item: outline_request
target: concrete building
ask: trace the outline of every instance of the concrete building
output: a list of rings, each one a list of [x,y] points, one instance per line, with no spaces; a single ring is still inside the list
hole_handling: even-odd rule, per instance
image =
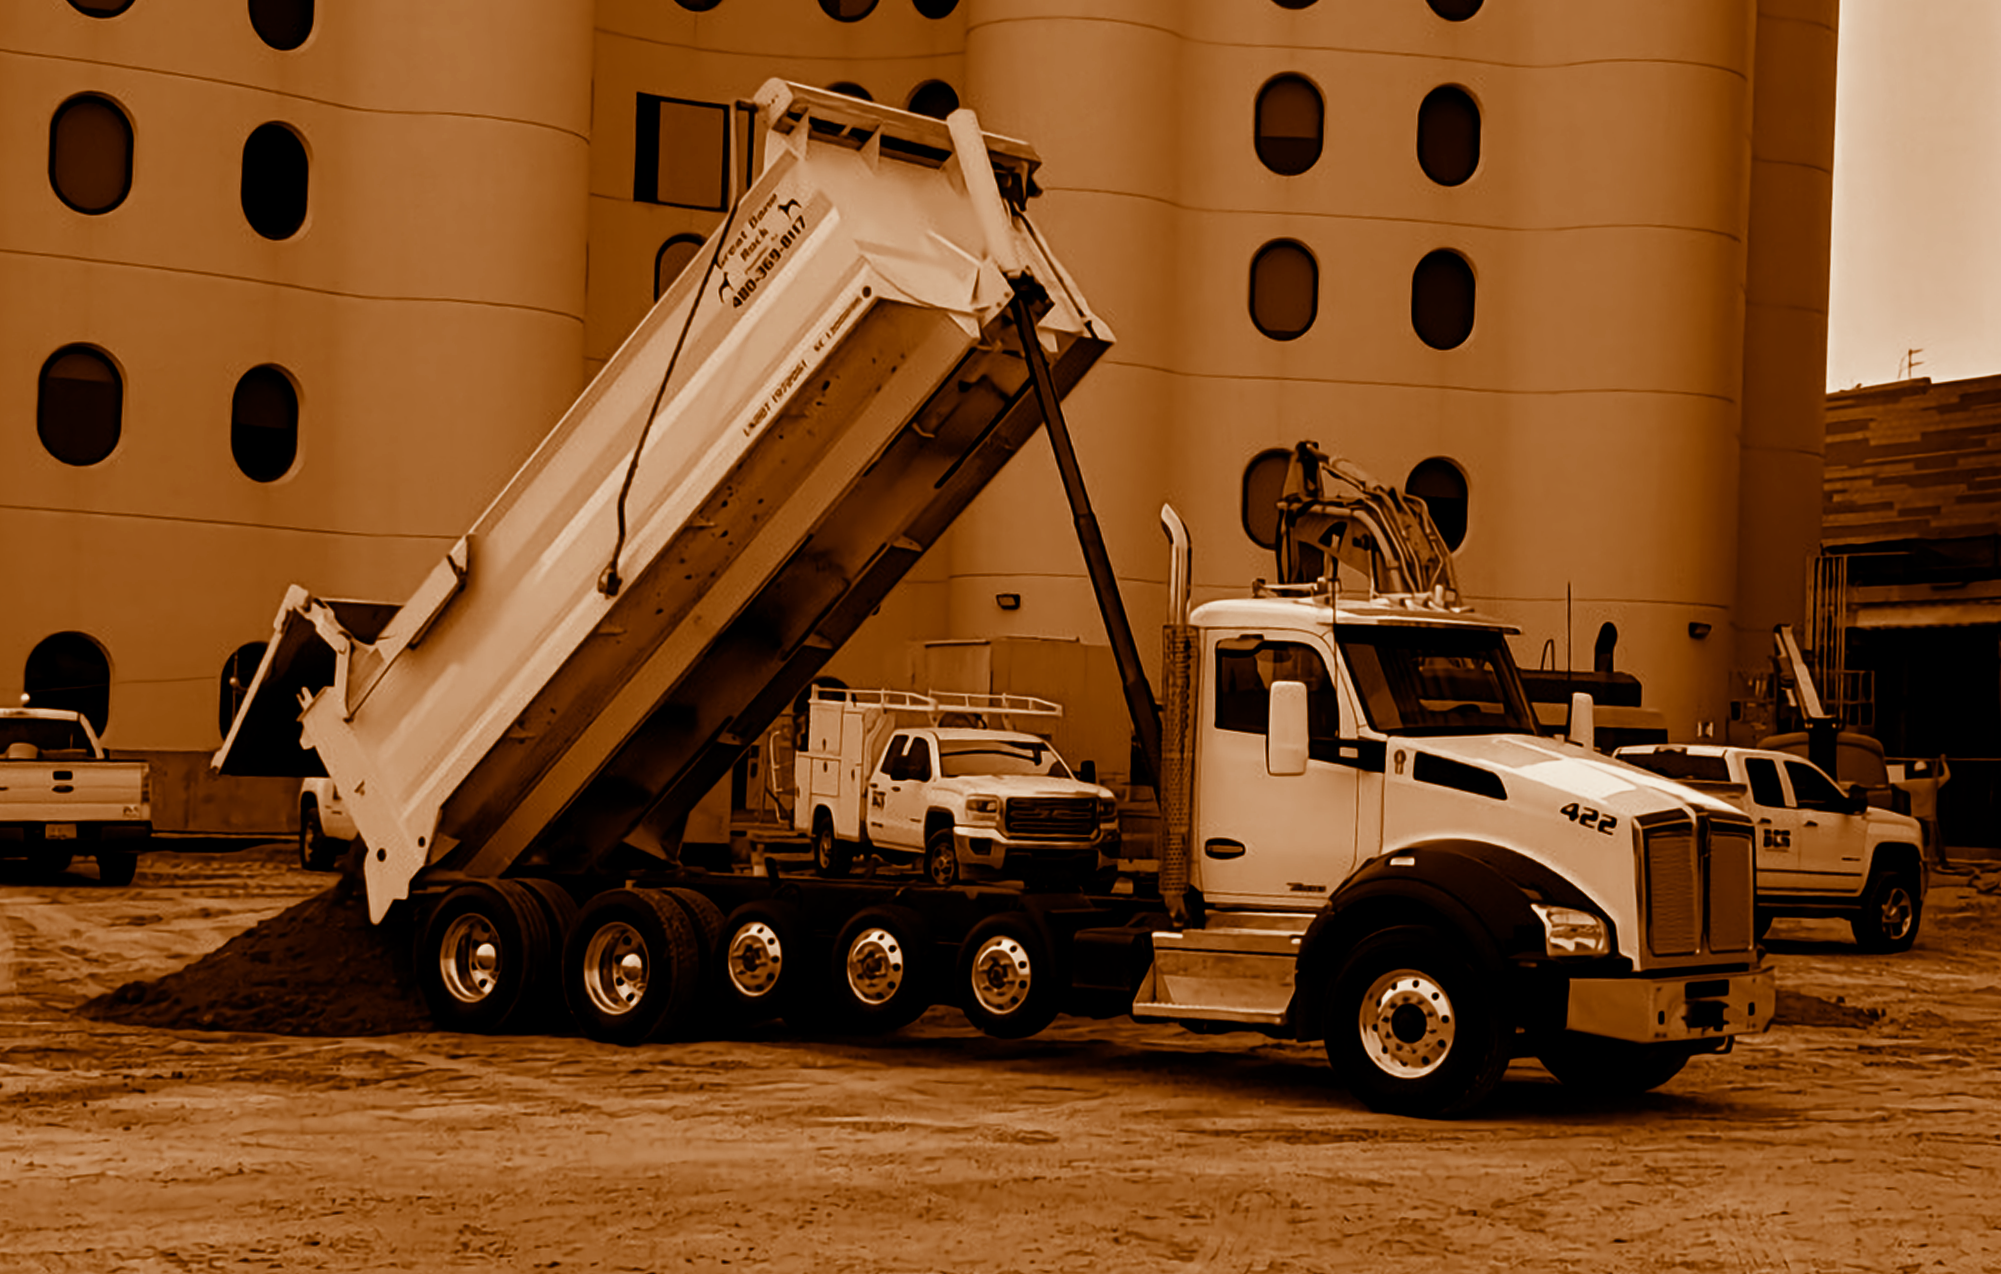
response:
[[[1044,156],[1034,215],[1120,341],[1070,406],[1080,452],[1143,648],[1164,597],[1160,502],[1173,501],[1195,533],[1198,598],[1236,589],[1272,565],[1242,530],[1237,477],[1259,452],[1308,438],[1430,498],[1457,543],[1460,579],[1479,606],[1520,623],[1522,662],[1585,666],[1604,637],[1681,738],[1712,730],[1727,714],[1731,668],[1761,662],[1771,624],[1796,617],[1818,538],[1836,0],[1692,0],[1665,6],[1559,0],[761,0],[206,0],[15,0],[0,12],[0,621],[0,692],[78,684],[103,695],[108,741],[186,772],[185,822],[252,817],[196,785],[244,645],[259,642],[288,582],[331,596],[400,599],[474,515],[712,229],[758,155],[737,102],[774,74],[941,114],[961,102]],[[832,669],[853,682],[910,678],[913,641],[1052,638],[1080,643],[1082,668],[1105,641],[1052,463],[1032,447],[918,569]],[[959,677],[994,676],[995,657],[941,646]]]

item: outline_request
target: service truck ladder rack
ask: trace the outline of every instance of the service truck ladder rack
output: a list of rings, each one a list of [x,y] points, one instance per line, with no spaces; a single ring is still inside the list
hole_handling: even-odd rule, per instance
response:
[[[362,839],[369,910],[378,921],[426,870],[493,878],[524,867],[557,874],[595,871],[621,846],[672,848],[689,812],[798,695],[952,521],[1029,439],[1110,344],[1110,335],[1022,214],[1037,157],[1024,143],[982,134],[969,111],[942,121],[774,80],[755,99],[767,133],[765,169],[699,257],[714,270],[685,270],[506,488],[378,633],[358,634],[304,587],[287,594],[254,681],[213,764],[224,773],[300,774],[322,765],[348,795]],[[627,529],[615,563],[618,588],[600,591],[622,509]]]

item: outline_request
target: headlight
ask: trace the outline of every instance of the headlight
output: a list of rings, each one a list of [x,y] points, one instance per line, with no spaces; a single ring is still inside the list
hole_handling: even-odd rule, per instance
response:
[[[1571,908],[1534,904],[1533,909],[1544,925],[1546,953],[1552,957],[1608,955],[1610,949],[1609,931],[1604,921],[1593,913]]]
[[[1097,806],[1098,818],[1101,823],[1111,823],[1116,821],[1117,811],[1116,799],[1112,797],[1103,797],[1098,799]]]
[[[971,796],[966,801],[966,820],[969,825],[986,826],[998,826],[1001,806],[1000,798],[992,796]]]

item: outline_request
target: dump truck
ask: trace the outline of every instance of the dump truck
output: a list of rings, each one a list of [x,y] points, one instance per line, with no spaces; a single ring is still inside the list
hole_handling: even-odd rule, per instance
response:
[[[1321,1041],[1340,1080],[1371,1107],[1427,1117],[1472,1110],[1515,1057],[1536,1057],[1567,1083],[1600,1090],[1649,1089],[1771,1019],[1774,985],[1752,938],[1751,826],[1740,810],[1538,734],[1501,625],[1466,608],[1421,502],[1372,486],[1303,443],[1280,501],[1280,578],[1189,612],[1190,537],[1167,508],[1172,586],[1158,702],[1143,670],[1062,414],[1062,400],[1113,341],[1027,214],[1039,159],[1026,143],[983,133],[969,110],[939,121],[773,80],[756,95],[768,164],[702,251],[487,511],[386,623],[365,637],[303,587],[288,592],[251,688],[215,761],[223,772],[297,772],[318,764],[348,798],[371,917],[411,909],[418,980],[441,1028],[503,1031],[559,1005],[590,1038],[628,1045],[776,1017],[805,1030],[887,1031],[947,1003],[992,1036],[1029,1037],[1064,1012]],[[981,489],[1041,429],[1052,446],[1147,769],[1159,782],[1163,832],[1158,890],[1113,893],[883,876],[831,878],[692,868],[676,852],[688,815]]]

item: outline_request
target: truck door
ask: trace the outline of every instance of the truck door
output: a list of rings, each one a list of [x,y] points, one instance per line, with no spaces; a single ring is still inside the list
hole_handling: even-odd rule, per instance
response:
[[[1777,762],[1770,757],[1748,756],[1743,758],[1749,797],[1748,813],[1753,817],[1756,840],[1756,867],[1758,888],[1762,890],[1794,891],[1803,887],[1797,841],[1800,831],[1798,811],[1792,806],[1782,782]]]
[[[1325,646],[1304,633],[1276,635],[1211,633],[1207,653],[1207,689],[1199,712],[1194,846],[1199,884],[1210,903],[1295,906],[1325,897],[1351,872],[1355,864],[1359,769],[1354,740],[1341,747],[1343,712]],[[1303,682],[1307,687],[1310,734],[1309,758],[1305,775],[1275,776],[1267,771],[1266,746],[1270,685],[1281,680]]]
[[[1785,765],[1802,829],[1794,838],[1804,888],[1818,892],[1853,893],[1859,887],[1866,847],[1866,814],[1852,813],[1850,800],[1824,772],[1806,761],[1787,761]]]
[[[892,738],[879,768],[870,779],[867,794],[867,823],[871,842],[887,848],[914,850],[922,847],[922,825],[933,762],[930,741],[922,735],[900,733]]]

